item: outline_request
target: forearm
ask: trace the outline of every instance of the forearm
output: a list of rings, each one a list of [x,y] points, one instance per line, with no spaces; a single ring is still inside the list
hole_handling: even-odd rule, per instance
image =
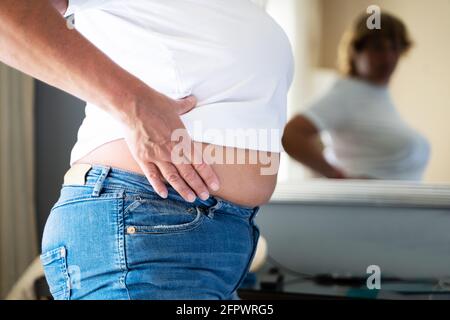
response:
[[[132,155],[157,193],[165,199],[168,193],[163,177],[186,201],[193,202],[196,198],[196,194],[204,200],[209,196],[208,187],[216,191],[220,188],[220,181],[211,166],[187,154],[188,163],[175,163],[172,159],[174,149],[172,135],[175,130],[184,129],[180,116],[194,108],[197,100],[191,96],[178,100],[174,100],[154,90],[116,64],[73,28],[68,28],[65,20],[49,0],[0,0],[0,61],[5,63],[23,72],[85,100],[95,104],[114,116],[127,126],[123,136]],[[184,145],[191,146],[192,142],[189,138],[182,137]]]
[[[331,165],[330,165],[324,156],[322,149],[314,137],[304,137],[300,131],[294,134],[292,132],[285,136],[283,142],[286,152],[293,158],[305,166],[322,175],[329,178],[333,178],[337,176],[336,169]]]
[[[92,102],[120,119],[126,120],[130,111],[126,101],[130,101],[134,92],[145,86],[141,81],[124,70],[98,49],[74,29],[69,29],[65,20],[48,0],[25,1],[13,0],[0,0],[0,9],[0,61],[33,77],[74,95],[86,101]]]

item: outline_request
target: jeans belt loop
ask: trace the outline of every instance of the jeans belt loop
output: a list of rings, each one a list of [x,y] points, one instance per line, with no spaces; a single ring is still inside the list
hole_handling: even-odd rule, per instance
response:
[[[112,168],[108,166],[104,166],[98,179],[94,186],[94,189],[92,195],[94,197],[99,197],[103,187],[104,183],[105,180],[109,173],[111,169]]]

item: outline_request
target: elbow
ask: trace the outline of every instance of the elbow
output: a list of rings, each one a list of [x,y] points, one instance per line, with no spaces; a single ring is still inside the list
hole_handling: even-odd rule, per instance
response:
[[[299,150],[300,146],[304,146],[308,145],[312,141],[313,141],[319,136],[320,132],[316,126],[303,116],[296,116],[290,121],[288,123],[285,127],[282,138],[282,143],[283,147],[287,153],[291,155]]]
[[[287,146],[288,148],[287,141],[286,131],[284,131],[282,136],[281,141],[283,147],[287,152]]]
[[[282,137],[281,142],[283,147],[285,151],[289,154],[291,153],[291,146],[292,136],[291,131],[289,125],[285,127]]]

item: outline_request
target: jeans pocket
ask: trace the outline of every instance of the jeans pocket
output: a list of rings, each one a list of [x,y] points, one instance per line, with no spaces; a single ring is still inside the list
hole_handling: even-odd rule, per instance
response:
[[[185,232],[190,231],[200,226],[206,217],[206,213],[204,209],[200,207],[190,206],[186,204],[173,201],[139,199],[129,203],[125,202],[124,212],[126,228],[126,233],[130,235],[149,234],[163,234]]]
[[[66,250],[65,246],[61,246],[54,249],[45,252],[40,255],[40,259],[44,270],[46,280],[49,286],[50,292],[55,300],[70,300],[70,281],[69,274],[67,266],[66,254]]]
[[[249,271],[255,255],[256,254],[257,246],[260,234],[260,231],[258,226],[252,221],[249,226],[252,228],[252,245],[250,255],[247,261],[246,267],[245,268],[240,278],[233,288],[233,290],[231,290],[230,295],[233,295],[237,289],[241,286],[245,279]]]

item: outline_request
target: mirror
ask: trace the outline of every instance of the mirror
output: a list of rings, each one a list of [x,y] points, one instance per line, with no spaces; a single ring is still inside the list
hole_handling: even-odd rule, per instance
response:
[[[289,94],[288,120],[303,116],[292,125],[288,147],[282,157],[279,179],[280,183],[332,178],[358,179],[408,181],[433,184],[450,182],[450,150],[448,140],[450,136],[450,127],[447,122],[450,117],[450,35],[450,2],[446,0],[425,1],[381,0],[373,7],[373,1],[359,0],[268,0],[258,2],[285,30],[291,41],[296,61],[296,75]],[[321,150],[320,157],[313,151]],[[298,154],[303,164],[295,159]],[[322,155],[329,167],[323,163]],[[363,18],[358,25],[357,18]]]

